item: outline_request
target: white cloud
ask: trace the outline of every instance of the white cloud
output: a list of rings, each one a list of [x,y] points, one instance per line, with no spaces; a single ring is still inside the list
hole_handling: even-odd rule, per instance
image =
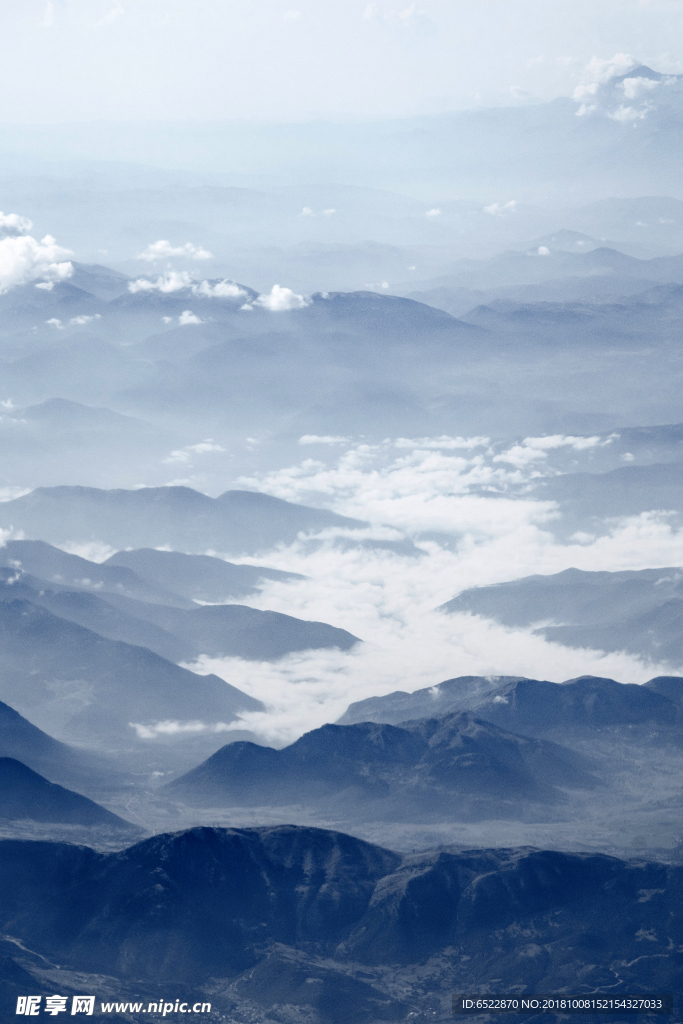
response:
[[[187,445],[180,449],[172,451],[168,457],[163,460],[164,464],[174,464],[191,465],[192,456],[218,452],[225,452],[225,448],[215,442],[211,437],[203,441],[193,445]]]
[[[334,208],[327,208],[323,210],[323,215],[327,217],[329,217],[335,214],[336,214],[337,210]]]
[[[53,327],[57,329],[65,329],[61,319],[53,317],[45,321],[46,324]]]
[[[511,200],[505,203],[495,202],[487,206],[483,206],[483,211],[489,215],[503,217],[510,213],[514,212],[518,204],[516,200]]]
[[[623,75],[636,66],[638,62],[634,57],[628,54],[619,53],[608,59],[602,59],[595,57],[585,66],[582,76],[582,80],[574,91],[573,98],[578,102],[582,103],[596,95],[599,86],[608,82],[611,78]]]
[[[587,437],[581,436],[551,435],[543,437],[527,437],[521,443],[494,457],[492,461],[508,463],[517,467],[522,468],[540,460],[547,458],[548,451],[568,446],[577,452],[596,447],[605,447],[620,435],[613,434],[604,439],[597,435]]]
[[[639,109],[632,107],[628,107],[622,104],[615,110],[606,115],[616,121],[627,123],[645,119],[649,111],[649,107],[643,107]]]
[[[3,215],[5,220],[4,233],[0,231],[0,295],[15,287],[37,281],[52,283],[67,280],[73,273],[73,265],[63,258],[73,255],[71,251],[59,246],[51,235],[47,235],[39,241],[24,233],[29,222],[17,215]]]
[[[219,281],[213,281],[204,280],[200,282],[194,281],[188,271],[177,271],[167,270],[164,274],[159,276],[154,280],[142,278],[129,282],[128,288],[131,293],[159,291],[164,294],[173,293],[187,289],[194,295],[201,298],[223,298],[241,300],[248,297],[248,292],[233,282],[226,279]]]
[[[627,100],[635,100],[646,94],[656,88],[660,84],[658,80],[641,77],[627,78],[622,81],[621,87]]]
[[[301,211],[301,215],[304,216],[313,216],[313,209],[307,206],[304,206]]]
[[[190,242],[180,246],[174,246],[167,240],[160,240],[154,243],[150,243],[145,250],[135,258],[149,262],[172,257],[183,257],[195,260],[204,260],[213,258],[212,253],[200,246],[197,246]]]
[[[275,284],[272,288],[270,293],[261,295],[250,304],[254,306],[258,306],[273,312],[289,311],[304,308],[310,304],[311,300],[293,292],[291,289]]]
[[[394,442],[395,448],[444,450],[453,449],[471,449],[479,447],[487,447],[490,443],[490,437],[478,436],[469,438],[455,437],[448,435],[442,435],[438,437],[410,438],[397,438]]]
[[[101,314],[95,314],[93,315],[79,315],[70,319],[69,322],[70,325],[78,326],[85,325],[95,320],[101,319]]]
[[[32,222],[27,218],[15,213],[9,214],[5,214],[0,210],[0,238],[9,237],[15,237],[28,234],[32,227]]]
[[[550,256],[550,249],[545,246],[539,246],[537,252],[538,255],[543,256]]]
[[[317,435],[307,434],[300,437],[298,442],[300,445],[321,444],[333,445],[350,443],[350,438],[336,435]]]
[[[158,291],[163,294],[171,293],[185,289],[190,288],[193,282],[187,271],[168,271],[163,275],[158,277],[153,281],[148,279],[142,278],[129,282],[128,287],[129,292],[133,294],[141,292],[147,292]]]
[[[198,284],[192,286],[193,295],[210,298],[225,298],[238,300],[248,297],[247,291],[231,281],[224,279],[220,281],[210,282],[205,280]]]
[[[283,20],[296,20],[300,19],[302,15],[301,11],[296,9],[286,11],[283,15]]]
[[[196,315],[190,310],[185,310],[179,315],[178,321],[181,326],[185,325],[200,324],[204,322],[201,318]]]
[[[183,722],[176,720],[165,720],[151,724],[129,723],[130,727],[134,729],[139,739],[154,739],[160,736],[176,736],[184,734],[194,734],[210,732],[217,733],[231,731],[229,725],[221,722],[207,724],[200,721],[193,721]]]
[[[429,219],[435,219],[441,216],[441,208],[432,208],[425,212],[425,217]]]

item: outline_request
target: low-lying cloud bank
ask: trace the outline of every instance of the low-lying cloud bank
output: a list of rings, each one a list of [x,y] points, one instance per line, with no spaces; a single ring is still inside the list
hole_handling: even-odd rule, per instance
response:
[[[407,451],[405,438],[374,446],[356,445],[329,464],[310,459],[248,481],[287,500],[330,505],[340,512],[379,524],[360,531],[326,530],[314,545],[306,537],[250,561],[304,574],[308,578],[292,583],[267,582],[252,606],[330,623],[358,635],[364,643],[351,651],[321,650],[291,655],[275,663],[202,657],[191,669],[216,674],[265,703],[268,712],[248,715],[227,729],[250,729],[267,742],[283,745],[308,730],[339,717],[350,702],[396,690],[412,691],[458,675],[522,675],[559,681],[584,674],[606,675],[626,683],[638,683],[681,667],[649,662],[628,654],[566,648],[534,634],[531,629],[510,629],[475,615],[444,615],[437,607],[467,588],[538,574],[551,574],[570,567],[611,571],[683,564],[683,534],[665,512],[649,512],[612,521],[602,535],[559,542],[546,528],[560,513],[556,505],[502,494],[505,483],[535,472],[533,460],[518,460],[522,466],[494,463],[485,438],[418,438],[420,447]],[[560,443],[554,436],[547,445],[526,438],[523,447],[542,452]],[[391,545],[408,533],[417,545],[412,554]],[[495,483],[499,491],[488,496],[481,491],[481,483]],[[569,437],[561,442],[574,448],[580,440]]]

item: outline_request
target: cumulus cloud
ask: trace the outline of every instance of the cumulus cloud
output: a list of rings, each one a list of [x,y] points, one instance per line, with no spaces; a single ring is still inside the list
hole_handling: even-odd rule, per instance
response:
[[[269,293],[260,295],[252,302],[247,305],[260,307],[268,310],[272,312],[280,312],[301,309],[311,304],[311,299],[298,294],[288,288],[275,284]]]
[[[132,294],[157,291],[163,294],[168,294],[185,290],[200,298],[223,298],[235,300],[242,300],[248,297],[248,292],[233,282],[226,279],[215,281],[204,280],[200,282],[195,281],[187,271],[177,271],[167,270],[163,275],[159,275],[156,279],[139,278],[128,283],[128,289]]]
[[[31,227],[31,222],[17,214],[0,214],[0,295],[15,287],[38,281],[49,285],[68,279],[73,273],[72,263],[65,258],[74,255],[71,251],[59,246],[51,235],[46,235],[39,241],[27,234]]]
[[[618,438],[619,434],[612,434],[604,439],[597,435],[588,437],[583,436],[552,435],[541,437],[526,437],[521,444],[513,446],[504,452],[493,457],[493,462],[505,462],[521,468],[539,460],[546,459],[549,451],[567,446],[577,452],[596,447],[605,447]]]
[[[196,315],[190,310],[185,310],[179,315],[178,321],[181,326],[187,325],[200,324],[204,322],[201,318]]]
[[[394,442],[395,448],[418,449],[434,449],[438,450],[457,449],[471,449],[479,447],[487,447],[490,443],[490,438],[481,436],[467,438],[442,435],[438,437],[408,438],[397,438]]]
[[[337,435],[317,435],[307,434],[300,437],[298,443],[301,445],[322,444],[333,445],[349,443],[351,438]]]
[[[185,289],[190,289],[193,283],[192,279],[187,271],[167,271],[164,275],[160,275],[154,280],[140,278],[129,282],[128,287],[129,292],[133,294],[157,291],[163,294],[171,293]]]
[[[496,216],[503,217],[514,212],[518,204],[516,200],[510,200],[505,203],[495,202],[487,206],[483,206],[483,212],[491,216]]]
[[[628,54],[619,53],[608,59],[592,58],[585,67],[582,75],[582,79],[575,89],[573,97],[577,102],[584,103],[589,102],[597,93],[599,86],[606,83],[611,79],[625,74],[637,65],[636,59]]]
[[[441,216],[441,208],[433,208],[425,211],[425,217],[429,219],[435,219]]]
[[[191,465],[193,456],[219,452],[225,452],[225,448],[215,442],[211,437],[201,442],[193,445],[187,445],[180,449],[172,451],[168,457],[163,460],[164,464],[174,464]]]
[[[195,260],[204,260],[213,258],[212,253],[200,246],[197,246],[190,242],[180,246],[174,246],[167,240],[161,240],[149,244],[145,250],[135,258],[149,262],[172,257],[183,257]]]
[[[625,123],[634,122],[645,119],[649,110],[648,106],[639,109],[629,106],[628,107],[622,104],[615,110],[607,114],[611,119]]]
[[[0,238],[11,237],[15,237],[28,234],[32,227],[32,222],[27,218],[15,213],[9,214],[5,214],[0,210]]]
[[[659,86],[659,81],[643,77],[633,77],[624,79],[621,84],[622,89],[626,99],[631,100],[638,99]]]
[[[226,279],[220,281],[210,282],[205,280],[192,286],[192,292],[197,296],[211,298],[225,298],[237,300],[246,298],[248,295],[247,291],[233,282]]]

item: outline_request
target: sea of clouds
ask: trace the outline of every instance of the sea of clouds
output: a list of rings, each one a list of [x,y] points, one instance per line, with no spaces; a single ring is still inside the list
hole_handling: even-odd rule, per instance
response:
[[[554,504],[519,496],[521,482],[539,473],[537,460],[494,461],[485,438],[390,439],[378,445],[343,444],[344,451],[327,459],[309,459],[238,483],[288,500],[325,506],[371,523],[359,531],[330,529],[265,554],[239,560],[304,573],[306,580],[284,583],[269,581],[250,605],[342,627],[364,641],[349,652],[322,650],[292,654],[274,663],[203,657],[189,667],[195,671],[215,674],[266,703],[267,712],[246,715],[226,730],[249,728],[264,741],[279,745],[340,716],[350,702],[397,690],[412,691],[460,675],[522,675],[559,681],[585,674],[607,676],[629,683],[642,683],[656,674],[671,674],[672,666],[654,664],[627,654],[565,648],[535,635],[532,629],[510,629],[473,615],[447,615],[437,608],[466,588],[506,581],[537,573],[550,574],[569,568],[610,571],[683,565],[683,535],[665,509],[609,521],[599,535],[579,534],[563,543],[548,528],[562,514]],[[585,447],[586,439],[553,437],[545,444],[527,438],[520,447],[544,453],[563,444]],[[375,542],[400,542],[394,547],[372,547]],[[324,438],[331,449],[345,438]],[[209,552],[234,559],[235,552]],[[406,538],[416,545],[412,553],[405,547]],[[505,491],[512,481],[516,493]]]

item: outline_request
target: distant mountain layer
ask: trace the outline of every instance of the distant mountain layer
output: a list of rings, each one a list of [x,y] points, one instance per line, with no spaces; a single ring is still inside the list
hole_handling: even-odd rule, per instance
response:
[[[611,651],[625,651],[679,667],[683,665],[683,568],[669,568],[614,572],[590,572],[574,569],[547,576],[537,575],[506,583],[467,590],[443,606],[448,613],[469,612],[486,616],[511,627],[534,627],[549,640],[569,646]]]
[[[562,798],[556,787],[586,789],[595,785],[587,760],[553,743],[519,737],[465,713],[423,720],[400,727],[364,723],[350,726],[328,725],[306,734],[283,751],[241,742],[225,746],[197,768],[164,787],[163,793],[195,805],[265,805],[301,803],[353,808],[355,815],[401,820],[408,814],[416,820],[455,811],[462,818],[501,815],[518,801],[555,802]]]
[[[446,1016],[453,992],[480,992],[494,976],[498,992],[604,991],[681,993],[683,976],[678,950],[682,928],[683,870],[678,866],[624,861],[605,856],[533,850],[442,850],[402,856],[341,833],[293,826],[246,829],[197,828],[171,835],[159,835],[117,854],[99,854],[87,848],[46,842],[0,842],[0,870],[9,883],[0,891],[0,928],[22,945],[67,970],[91,974],[92,992],[103,984],[97,974],[135,982],[146,1003],[162,984],[210,989],[212,1008],[237,1021],[286,1003],[289,1015],[330,1024],[395,1021],[422,1014]],[[429,985],[424,982],[424,964],[428,963]],[[29,956],[22,962],[36,970]]]
[[[280,582],[305,579],[299,574],[259,566],[239,565],[206,555],[188,555],[181,552],[143,548],[143,549],[119,551],[106,560],[105,565],[126,567],[148,581],[193,601],[222,602],[258,593],[260,584],[269,580]]]
[[[103,825],[131,830],[130,824],[86,797],[48,781],[21,762],[11,757],[0,757],[0,818],[20,820],[27,819],[43,822],[86,825]]]
[[[18,760],[35,772],[68,787],[86,791],[111,789],[122,786],[121,774],[118,767],[95,753],[83,751],[58,741],[32,724],[6,704],[0,702],[0,758]]]
[[[321,622],[312,622],[275,612],[259,610],[236,604],[222,604],[186,609],[133,599],[104,589],[92,580],[81,579],[82,591],[42,580],[13,568],[0,570],[0,602],[27,601],[103,637],[148,649],[166,659],[176,662],[196,660],[202,654],[217,657],[238,657],[256,660],[273,660],[295,651],[335,647],[346,650],[358,642],[358,638],[346,631]],[[97,578],[98,565],[91,563],[95,571],[91,575]],[[171,594],[170,599],[182,603],[182,599]]]
[[[166,660],[144,648],[110,640],[55,615],[45,609],[24,600],[0,602],[0,642],[3,652],[3,670],[0,682],[0,696],[39,726],[63,739],[119,752],[138,743],[134,724],[144,726],[164,721],[202,723],[206,726],[232,722],[239,712],[263,710],[260,702],[213,675],[197,675]]]
[[[433,716],[469,710],[501,728],[527,735],[561,737],[563,732],[579,731],[589,734],[605,728],[641,727],[649,732],[658,731],[661,736],[680,741],[683,722],[683,677],[656,677],[643,685],[623,684],[608,678],[585,676],[559,684],[553,682],[514,677],[467,677],[455,678],[410,694],[401,691],[351,704],[338,724],[366,721],[396,723],[424,715],[427,706]]]
[[[117,548],[168,547],[202,554],[208,549],[238,554],[264,551],[280,543],[292,543],[300,532],[309,533],[332,527],[354,529],[368,524],[327,511],[294,504],[262,493],[243,491],[229,491],[215,499],[185,487],[142,488],[135,490],[101,490],[83,487],[39,488],[22,497],[0,504],[0,526],[22,529],[26,534],[58,545],[73,541],[98,540]],[[128,567],[112,565],[101,570],[122,573],[132,573]]]

